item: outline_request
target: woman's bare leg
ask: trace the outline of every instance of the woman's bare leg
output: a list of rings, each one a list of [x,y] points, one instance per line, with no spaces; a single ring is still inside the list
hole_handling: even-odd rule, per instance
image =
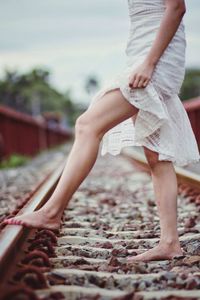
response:
[[[166,259],[171,259],[172,257],[182,255],[182,250],[180,246],[177,228],[177,180],[173,164],[169,161],[158,161],[158,153],[152,151],[144,147],[144,151],[149,165],[150,166],[152,178],[158,211],[160,219],[161,236],[159,244],[155,247],[143,253],[129,259],[128,260],[129,262],[134,261],[138,261]]]
[[[44,206],[39,210],[30,214],[26,214],[6,220],[5,223],[10,224],[22,225],[39,228],[59,228],[62,214],[72,196],[82,182],[86,177],[92,168],[96,160],[100,142],[104,134],[110,129],[116,125],[137,113],[138,109],[133,106],[124,98],[119,89],[117,89],[107,93],[98,101],[94,104],[77,119],[75,127],[75,141],[67,160],[63,173],[53,194]]]

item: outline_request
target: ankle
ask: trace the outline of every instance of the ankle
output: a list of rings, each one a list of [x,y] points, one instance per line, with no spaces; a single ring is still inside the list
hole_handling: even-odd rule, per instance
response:
[[[62,213],[58,212],[59,211],[54,208],[48,207],[46,207],[45,206],[41,208],[41,210],[45,216],[49,219],[53,219],[58,218],[61,214]]]
[[[173,237],[169,238],[161,238],[159,244],[162,246],[169,248],[180,248],[180,243],[178,237],[175,238]]]

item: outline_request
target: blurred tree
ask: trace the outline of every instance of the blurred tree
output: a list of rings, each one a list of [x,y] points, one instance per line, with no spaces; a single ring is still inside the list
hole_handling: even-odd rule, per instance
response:
[[[59,112],[66,116],[68,120],[69,125],[73,126],[76,118],[78,107],[73,103],[69,89],[64,95],[51,86],[49,79],[51,73],[47,70],[36,68],[24,74],[20,74],[16,71],[6,71],[2,80],[0,80],[0,104],[7,105],[19,111],[30,114],[34,116],[37,116],[45,112]]]
[[[85,88],[86,92],[89,94],[91,94],[95,92],[99,87],[99,82],[96,76],[92,75],[91,75],[86,79]]]
[[[200,69],[191,68],[186,70],[185,78],[181,89],[180,97],[182,101],[189,99],[200,96]]]

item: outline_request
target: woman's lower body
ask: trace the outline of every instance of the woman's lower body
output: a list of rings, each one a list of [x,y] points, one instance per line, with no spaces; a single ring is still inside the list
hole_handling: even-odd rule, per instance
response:
[[[96,160],[100,143],[106,132],[121,122],[138,114],[139,110],[127,101],[118,88],[104,95],[101,100],[91,107],[77,119],[75,129],[75,140],[72,148],[67,160],[63,173],[53,194],[46,204],[40,210],[33,213],[13,218],[7,221],[7,224],[14,224],[37,228],[45,228],[54,229],[59,228],[63,212],[72,196],[79,186],[89,173],[93,166]],[[152,172],[152,176],[160,219],[161,235],[160,242],[158,246],[144,253],[132,258],[135,260],[170,259],[175,256],[183,254],[179,243],[177,228],[177,184],[173,164],[169,161],[158,161],[158,153],[152,151],[148,148],[144,147],[148,162]]]

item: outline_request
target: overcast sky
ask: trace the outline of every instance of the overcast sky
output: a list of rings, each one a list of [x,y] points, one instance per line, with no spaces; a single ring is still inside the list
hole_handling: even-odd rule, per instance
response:
[[[16,68],[21,71],[27,70],[36,66],[43,66],[49,68],[52,72],[52,81],[55,86],[63,91],[72,88],[77,101],[89,101],[83,91],[84,78],[88,75],[93,74],[97,75],[102,83],[124,67],[125,61],[125,49],[128,36],[129,22],[127,0],[16,0],[0,0],[0,75],[2,75],[4,68],[12,69]],[[187,13],[184,17],[187,41],[187,66],[200,66],[200,19],[199,15],[200,11],[200,0],[186,0],[187,8]]]

